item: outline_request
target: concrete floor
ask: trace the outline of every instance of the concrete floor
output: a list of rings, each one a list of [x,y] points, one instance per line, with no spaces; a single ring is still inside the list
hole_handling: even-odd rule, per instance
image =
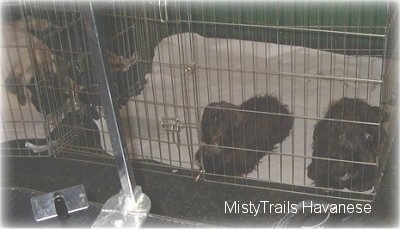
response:
[[[149,196],[152,202],[151,213],[208,224],[220,226],[270,227],[284,215],[280,214],[260,214],[256,216],[245,214],[224,214],[224,201],[258,202],[262,200],[280,201],[285,200],[294,203],[310,198],[309,196],[297,195],[276,191],[229,185],[221,183],[199,181],[195,183],[193,177],[182,177],[147,171],[152,167],[134,165],[134,172],[137,183],[142,186],[143,191]],[[118,192],[120,188],[116,167],[83,162],[50,158],[3,158],[3,187],[22,187],[45,192],[50,192],[77,184],[84,184],[89,201],[102,204],[110,197]],[[383,180],[377,194],[376,199],[372,204],[372,212],[368,214],[354,214],[349,217],[342,215],[331,217],[328,226],[349,227],[395,227],[398,223],[398,159],[397,146],[391,154]]]

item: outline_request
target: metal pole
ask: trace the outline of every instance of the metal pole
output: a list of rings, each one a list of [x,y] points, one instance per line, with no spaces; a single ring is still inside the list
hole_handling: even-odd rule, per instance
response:
[[[113,150],[123,192],[125,195],[133,197],[133,191],[136,185],[132,172],[131,164],[127,152],[125,139],[121,130],[120,119],[118,111],[119,109],[116,103],[113,99],[115,94],[112,87],[110,87],[108,77],[110,71],[103,61],[106,59],[106,48],[102,39],[99,35],[93,8],[92,2],[82,3],[83,8],[82,13],[83,21],[87,39],[87,42],[94,74],[97,76],[101,99],[103,104],[105,117]]]

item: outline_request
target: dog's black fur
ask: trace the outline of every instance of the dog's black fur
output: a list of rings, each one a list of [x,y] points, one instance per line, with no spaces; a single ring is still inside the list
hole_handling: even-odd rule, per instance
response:
[[[101,144],[101,140],[100,135],[99,128],[90,115],[84,114],[79,111],[65,113],[65,116],[50,133],[50,139],[58,144],[67,144],[74,147],[86,147],[87,149],[91,149],[97,152],[99,151],[103,151]],[[31,154],[35,154],[35,150],[40,152],[46,150],[46,147],[42,150],[34,148],[27,147],[24,143],[28,142],[39,147],[42,147],[47,145],[47,141],[44,137],[43,139],[21,139],[13,140],[1,143],[1,147],[3,150],[7,150],[12,154],[15,150],[15,153],[20,153],[20,149],[26,149],[31,150]]]
[[[68,112],[63,119],[58,125],[51,133],[50,137],[54,140],[59,140],[66,136],[72,136],[73,141],[67,144],[79,147],[86,147],[91,148],[102,149],[100,135],[99,130],[97,125],[94,121],[92,115],[83,114],[78,111],[73,112]]]
[[[289,110],[274,97],[267,95],[265,96],[255,96],[242,103],[240,107],[234,105],[223,101],[218,103],[211,103],[204,110],[201,122],[201,136],[200,140],[204,143],[213,146],[202,146],[195,155],[197,163],[202,167],[201,160],[203,160],[204,168],[205,172],[237,176],[241,176],[251,172],[257,167],[259,160],[268,153],[262,151],[270,151],[274,149],[276,145],[284,140],[289,134],[294,122],[293,117],[288,116]],[[269,112],[278,114],[258,113],[260,112]],[[234,149],[225,147],[234,147]]]
[[[343,98],[331,104],[324,118],[340,120],[336,121],[322,120],[317,123],[313,135],[313,157],[318,157],[361,162],[375,163],[377,154],[378,141],[386,136],[383,128],[380,132],[380,126],[339,121],[341,120],[380,123],[381,119],[381,111],[379,107],[371,106],[361,99]],[[313,180],[316,186],[336,188],[340,189],[347,188],[351,190],[363,191],[371,189],[376,179],[376,166],[349,162],[342,162],[324,159],[312,159],[311,163],[308,167],[308,177]]]
[[[77,97],[81,105],[80,111],[68,112],[63,119],[53,131],[52,130],[51,137],[53,139],[58,139],[62,136],[73,136],[73,142],[68,144],[75,146],[82,147],[87,147],[91,148],[102,149],[101,143],[101,139],[99,129],[97,125],[93,120],[99,120],[101,117],[96,108],[99,107],[95,103],[95,95],[88,92],[92,92],[91,87],[86,87],[79,92]],[[84,95],[88,96],[92,96],[93,101],[85,99],[86,98]]]
[[[59,109],[63,107],[66,103],[68,98],[70,98],[69,94],[65,92],[60,84],[65,83],[63,80],[58,79],[56,76],[47,82],[48,86],[41,86],[39,89],[39,94],[35,84],[34,79],[31,79],[30,83],[26,86],[31,93],[31,101],[37,111],[47,115],[54,113]],[[43,102],[40,105],[39,101]]]

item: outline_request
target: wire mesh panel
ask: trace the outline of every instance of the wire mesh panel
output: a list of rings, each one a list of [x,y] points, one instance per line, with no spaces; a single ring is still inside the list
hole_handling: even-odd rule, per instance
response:
[[[181,81],[186,75],[190,76],[194,71],[189,64],[183,63],[172,64],[163,62],[157,54],[160,50],[159,42],[168,35],[183,32],[176,21],[171,25],[162,25],[158,19],[158,5],[150,2],[145,3],[125,4],[114,4],[111,10],[106,10],[100,14],[105,17],[111,15],[111,19],[104,21],[105,33],[109,49],[119,49],[123,48],[125,52],[130,51],[127,55],[137,55],[139,63],[135,74],[151,73],[146,75],[146,85],[141,94],[133,98],[125,98],[128,102],[126,106],[121,109],[121,115],[127,125],[126,130],[128,149],[135,154],[134,159],[150,159],[165,167],[176,166],[190,170],[194,168],[193,154],[194,148],[193,143],[196,137],[197,119],[192,113],[196,107],[193,103],[192,94]],[[162,76],[158,73],[154,73],[154,66],[160,67],[164,64],[172,68],[167,70],[178,77],[180,81]],[[186,84],[194,86],[193,82],[188,81]],[[178,52],[172,55],[179,55]]]
[[[118,92],[118,101],[129,154],[135,160],[148,165],[153,169],[170,174],[190,176],[197,180],[213,181],[289,192],[344,199],[373,200],[396,129],[392,128],[396,116],[391,102],[398,89],[393,86],[398,80],[387,51],[392,39],[391,18],[395,13],[390,11],[387,2],[344,3],[276,2],[252,2],[229,4],[221,2],[144,1],[146,2],[98,4],[97,12],[99,33],[105,42],[110,83]],[[39,97],[38,106],[45,121],[45,137],[49,140],[40,149],[52,148],[58,157],[112,164],[113,154],[103,115],[96,77],[90,64],[79,6],[77,3],[25,3],[18,6],[24,14],[47,20],[52,25],[44,31],[34,31],[34,35],[51,53],[55,69],[31,83]],[[5,87],[12,96],[12,88],[6,80]]]
[[[59,158],[73,158],[83,160],[98,158],[108,163],[113,162],[111,145],[105,120],[102,114],[102,104],[97,95],[98,91],[96,76],[93,75],[89,57],[79,3],[68,3],[50,2],[44,3],[21,2],[5,4],[4,9],[6,17],[3,21],[3,29],[6,33],[3,44],[3,54],[12,61],[4,75],[8,77],[3,81],[5,98],[11,98],[3,106],[2,124],[5,126],[2,141],[3,154],[30,156],[37,155],[44,155],[48,156],[51,152]],[[126,71],[136,61],[115,54],[111,51],[106,53],[113,74]],[[23,82],[19,82],[17,77],[22,77]],[[17,36],[18,41],[11,40]],[[3,62],[6,67],[8,63]],[[21,102],[22,97],[25,101]]]
[[[38,144],[48,145],[48,130],[44,122],[45,118],[41,112],[41,105],[38,100],[34,99],[38,92],[37,83],[46,80],[45,76],[52,78],[55,73],[55,59],[48,46],[38,38],[35,34],[50,27],[50,23],[44,19],[37,19],[29,17],[22,18],[21,15],[24,10],[23,6],[11,4],[5,4],[2,22],[2,86],[2,113],[1,117],[2,121],[2,155],[23,156],[38,156],[49,155],[49,151],[38,152],[27,149],[27,144]],[[19,141],[19,139],[25,139],[25,141]],[[30,29],[34,33],[29,33]]]
[[[116,25],[117,32],[109,33],[106,29],[105,34],[119,34],[108,38],[107,42],[115,41],[130,57],[134,51],[143,67],[152,63],[152,68],[146,76],[147,82],[141,94],[129,99],[121,114],[129,127],[127,134],[128,146],[136,159],[145,159],[149,162],[165,167],[159,171],[173,173],[188,171],[187,175],[208,180],[340,198],[371,200],[375,197],[374,187],[380,176],[381,155],[389,151],[378,147],[389,134],[381,127],[389,113],[384,110],[382,104],[383,83],[387,80],[384,75],[386,40],[387,3],[344,4],[340,3],[283,3],[259,2],[230,4],[203,2],[164,2],[160,1],[122,5],[116,4],[103,15],[114,15],[107,23]]]

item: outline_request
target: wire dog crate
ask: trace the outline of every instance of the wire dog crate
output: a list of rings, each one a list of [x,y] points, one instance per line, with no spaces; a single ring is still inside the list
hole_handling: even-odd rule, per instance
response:
[[[13,156],[19,155],[26,156],[49,155],[50,149],[56,155],[63,157],[64,152],[76,152],[80,155],[87,153],[91,156],[96,155],[101,157],[112,152],[106,126],[104,119],[93,119],[93,112],[102,112],[98,107],[102,105],[97,96],[97,79],[93,75],[88,53],[79,4],[41,4],[26,2],[22,4],[9,3],[4,5],[5,17],[4,24],[11,28],[24,24],[24,28],[17,27],[17,32],[8,32],[8,37],[4,40],[5,46],[10,51],[2,53],[12,53],[8,56],[13,57],[10,67],[17,66],[18,58],[28,60],[28,66],[34,70],[41,66],[54,65],[53,74],[42,78],[42,74],[26,72],[36,77],[31,77],[30,82],[15,83],[6,81],[3,92],[7,95],[4,104],[3,123],[5,129],[3,136],[4,141],[3,148]],[[135,76],[129,77],[121,74],[128,71],[128,67],[137,61],[133,58],[126,58],[109,51],[108,56],[113,74],[118,75],[114,84],[126,85],[128,87],[119,87],[121,95],[127,97],[138,94],[144,82]],[[26,50],[35,50],[38,45],[42,45],[43,53],[51,51],[51,63],[36,63]],[[32,102],[21,107],[10,87],[24,88],[25,84]],[[18,40],[12,44],[6,39],[13,39],[15,34],[24,34],[27,38]],[[12,79],[16,75],[9,71],[2,73]],[[22,54],[12,56],[13,52]],[[33,123],[33,129],[29,123]],[[45,23],[45,27],[40,25]],[[130,79],[130,83],[125,82]],[[31,147],[26,147],[28,143]]]
[[[197,181],[223,182],[236,185],[258,187],[265,189],[347,200],[370,201],[374,199],[397,129],[394,125],[397,109],[394,99],[397,95],[397,65],[391,60],[393,47],[397,47],[395,36],[397,11],[388,2],[344,3],[314,3],[304,2],[288,3],[256,2],[228,5],[223,2],[190,2],[150,1],[130,3],[112,3],[98,7],[99,28],[105,43],[111,83],[118,91],[119,114],[122,120],[128,152],[136,164],[145,164],[144,169],[175,175],[192,177]],[[5,80],[3,92],[14,101],[3,102],[3,110],[17,113],[2,118],[3,130],[2,154],[10,156],[46,156],[53,154],[60,159],[65,158],[113,165],[114,161],[107,127],[102,114],[103,107],[89,57],[79,4],[75,3],[27,3],[5,6],[17,15],[7,15],[10,22],[34,20],[21,17],[28,15],[45,20],[50,25],[42,31],[37,28],[40,21],[29,22],[25,31],[33,31],[31,40],[37,40],[52,57],[54,71],[46,77],[33,77],[34,81],[17,84]],[[359,138],[374,139],[366,143],[375,155],[367,156],[344,155],[341,142],[350,139],[352,147],[365,147]],[[20,107],[11,86],[24,87],[29,86],[32,101],[37,98],[37,109],[30,103]],[[339,148],[337,156],[317,149],[318,139],[323,133],[329,133],[324,145]],[[343,98],[351,99],[350,108],[342,104],[337,117],[326,113],[328,108]],[[250,98],[264,98],[267,104],[264,110],[256,105],[245,107]],[[373,120],[358,117],[372,112],[368,108],[376,107],[379,111]],[[327,184],[319,184],[321,169],[326,170]],[[215,135],[221,139],[212,141],[206,138],[206,134]],[[271,100],[283,105],[274,111]],[[316,167],[314,176],[309,175],[312,162]],[[218,114],[208,121],[206,112]],[[240,173],[228,172],[230,166],[236,171],[243,167]],[[322,133],[316,130],[317,123],[322,123]],[[337,186],[330,185],[332,176],[336,178]],[[44,139],[41,143],[32,140],[26,145],[27,139]],[[41,134],[30,125],[40,125]],[[234,127],[235,117],[240,115],[239,123]],[[356,185],[354,177],[358,177],[361,188]],[[281,138],[275,142],[270,141],[275,135]],[[352,111],[350,117],[345,117],[348,108]],[[288,134],[281,133],[285,125]],[[221,130],[226,124],[229,131]],[[35,48],[31,42],[28,47]]]

